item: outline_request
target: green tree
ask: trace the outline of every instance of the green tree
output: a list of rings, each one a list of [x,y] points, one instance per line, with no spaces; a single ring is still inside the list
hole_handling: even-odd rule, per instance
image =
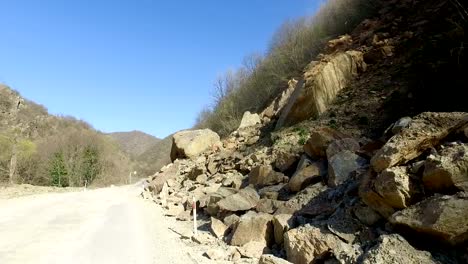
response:
[[[63,155],[63,153],[59,152],[58,152],[54,154],[50,163],[49,173],[51,178],[51,184],[54,186],[62,187],[66,187],[69,185],[68,176],[68,171],[67,171]]]

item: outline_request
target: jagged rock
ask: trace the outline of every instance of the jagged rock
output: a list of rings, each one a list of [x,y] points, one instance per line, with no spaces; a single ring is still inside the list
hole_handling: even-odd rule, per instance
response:
[[[376,154],[371,161],[371,165],[375,171],[380,172],[387,168],[397,165],[403,164],[411,160],[416,158],[426,150],[435,146],[452,132],[459,129],[468,123],[468,114],[464,113],[436,113],[426,112],[415,117],[408,127],[404,129],[398,134],[392,137]]]
[[[332,157],[340,152],[347,150],[353,152],[357,152],[360,148],[359,142],[352,138],[343,138],[345,139],[336,140],[332,141],[328,146],[326,153],[327,159],[331,159]]]
[[[298,228],[289,230],[284,236],[284,245],[286,252],[288,262],[289,261],[296,264],[306,264],[313,263],[315,259],[324,257],[335,248],[337,248],[341,242],[338,238],[316,227],[307,225]]]
[[[235,227],[238,223],[240,219],[240,217],[234,214],[231,214],[223,219],[224,224],[228,227],[231,228]]]
[[[171,152],[171,160],[181,159],[188,158],[194,160],[198,158],[200,154],[206,151],[214,148],[218,148],[222,146],[219,135],[212,131],[208,129],[201,130],[192,130],[182,131],[178,132],[173,135],[173,142]]]
[[[198,176],[197,176],[195,180],[197,183],[201,184],[205,184],[207,182],[208,178],[206,174],[202,174]]]
[[[270,119],[278,116],[281,112],[287,103],[290,97],[293,93],[298,83],[298,81],[294,79],[288,81],[288,88],[285,90],[271,102],[271,104],[262,112],[261,116],[263,116]]]
[[[213,243],[215,239],[211,234],[204,232],[199,232],[195,235],[191,236],[191,240],[196,243],[202,245],[206,245],[213,244]]]
[[[357,219],[362,223],[368,226],[371,226],[375,224],[381,220],[382,218],[378,213],[368,206],[364,205],[357,205],[353,210],[353,212]]]
[[[223,187],[220,187],[216,192],[207,194],[208,195],[204,198],[206,205],[206,210],[209,215],[213,216],[217,215],[219,211],[219,207],[218,202],[225,198],[234,194],[237,192],[235,189]],[[200,205],[203,209],[203,207],[200,201]]]
[[[311,185],[306,188],[297,194],[297,195],[290,199],[276,211],[276,214],[293,214],[297,211],[301,209],[307,204],[314,198],[327,189],[328,188],[320,183],[317,184]],[[330,206],[327,203],[326,207]]]
[[[419,185],[412,176],[407,173],[406,167],[402,167],[401,166],[387,169],[381,172],[377,177],[374,183],[375,189],[378,194],[384,199],[385,199],[386,203],[396,209],[403,209],[411,205],[417,195],[422,193],[422,191]]]
[[[268,247],[266,247],[264,243],[256,241],[250,241],[238,249],[239,253],[244,257],[249,258],[256,258],[256,259],[260,258],[263,254],[267,254],[271,252],[270,251]]]
[[[436,195],[401,211],[396,213],[390,218],[390,222],[398,226],[403,226],[411,229],[418,233],[431,236],[453,245],[460,244],[468,240],[468,193],[459,193],[452,196],[446,196]]]
[[[242,174],[238,173],[231,173],[226,175],[226,179],[223,180],[222,185],[226,187],[231,187],[236,189],[240,189],[242,185],[243,178],[244,178]]]
[[[226,259],[226,255],[225,251],[224,251],[220,249],[213,248],[206,251],[205,254],[209,259],[216,261],[221,261]]]
[[[168,167],[164,172],[160,172],[155,175],[153,180],[149,183],[148,187],[150,191],[151,191],[155,194],[159,194],[162,190],[163,186],[168,180],[175,179],[177,176],[180,164],[177,162]]]
[[[303,156],[299,162],[297,170],[291,178],[288,184],[288,187],[291,192],[297,192],[303,189],[309,185],[315,180],[316,181],[322,177],[326,176],[327,171],[325,162],[323,160],[315,161],[310,161],[307,157]]]
[[[251,209],[256,206],[260,199],[258,194],[255,189],[249,187],[239,191],[239,192],[226,197],[218,202],[217,204],[221,210],[233,212],[240,211],[246,211]]]
[[[280,245],[283,243],[284,239],[284,234],[292,228],[294,227],[294,219],[293,215],[289,214],[278,214],[280,215],[275,215],[273,218],[274,234],[276,244]]]
[[[241,217],[237,226],[233,233],[232,239],[229,244],[237,246],[242,246],[246,244],[251,241],[255,241],[262,242],[264,246],[269,246],[273,244],[274,240],[273,225],[272,221],[273,217],[269,214],[249,212]]]
[[[298,160],[298,155],[293,154],[293,153],[283,151],[279,151],[281,152],[276,153],[276,158],[274,163],[275,169],[276,167],[279,171],[284,172],[290,169]]]
[[[275,185],[281,183],[285,181],[285,177],[282,173],[274,171],[271,166],[267,165],[262,165],[254,168],[253,168],[249,174],[249,184],[252,184],[258,186],[266,186]]]
[[[277,200],[280,192],[284,189],[287,184],[281,184],[277,185],[269,186],[264,187],[258,191],[259,194],[261,198],[266,198],[268,199]]]
[[[439,154],[434,156],[432,155],[428,157],[425,164],[425,168],[423,176],[423,182],[426,189],[435,192],[442,192],[456,188],[460,190],[468,191],[468,144],[457,144],[443,149]]]
[[[377,212],[385,218],[389,218],[396,210],[391,206],[387,202],[387,201],[374,190],[374,183],[376,176],[372,170],[368,170],[362,177],[361,182],[359,189],[359,195],[364,203]]]
[[[223,222],[213,217],[211,217],[211,222],[210,226],[212,233],[218,238],[223,238],[228,228]]]
[[[176,220],[183,221],[190,221],[191,219],[191,212],[189,211],[184,211],[176,216]]]
[[[273,214],[276,210],[284,204],[284,202],[283,201],[279,201],[266,198],[264,198],[260,200],[255,209],[256,209],[257,212]]]
[[[340,90],[344,88],[361,70],[365,70],[365,64],[363,60],[363,53],[356,51],[341,52],[328,56],[319,62],[312,63],[308,66],[304,75],[304,81],[300,81],[283,110],[280,116],[277,127],[291,125],[318,115],[326,111],[327,107],[334,99]]]
[[[367,160],[357,155],[350,151],[342,151],[332,157],[329,161],[329,166],[328,185],[332,187],[336,186],[342,183],[352,176],[352,172],[357,170],[363,168],[368,164]]]
[[[397,234],[393,234],[389,235],[384,235],[380,237],[377,245],[372,248],[367,252],[363,255],[361,263],[366,264],[404,264],[408,263],[423,264],[440,264],[440,262],[434,260],[429,252],[417,250],[407,242],[404,238]]]
[[[404,129],[408,127],[412,121],[412,118],[410,117],[404,117],[400,119],[392,125],[391,130],[394,135],[399,133],[400,132]]]
[[[189,172],[188,171],[187,178],[193,181],[195,181],[198,176],[206,173],[206,168],[201,166],[195,166]]]
[[[185,211],[184,207],[180,204],[175,204],[169,203],[167,206],[167,210],[165,211],[165,215],[170,216],[171,216],[175,217],[179,215]]]
[[[231,255],[229,260],[235,263],[239,263],[238,262],[241,258],[242,257],[238,250],[235,250]]]
[[[340,238],[344,241],[351,244],[355,241],[357,235],[363,228],[362,224],[358,221],[353,218],[351,212],[352,208],[338,208],[332,216],[327,219],[327,227],[330,232],[334,234]]]
[[[254,126],[261,123],[261,121],[259,115],[254,113],[255,114],[253,114],[248,111],[246,112],[245,112],[241,121],[240,125],[238,129],[239,130],[243,128]]]
[[[291,262],[289,262],[283,259],[276,257],[272,255],[262,255],[259,260],[259,264],[291,264]]]
[[[315,130],[311,133],[310,137],[304,146],[304,152],[311,157],[316,158],[326,158],[327,156],[326,151],[331,142],[350,137],[340,132],[328,127],[322,127]]]

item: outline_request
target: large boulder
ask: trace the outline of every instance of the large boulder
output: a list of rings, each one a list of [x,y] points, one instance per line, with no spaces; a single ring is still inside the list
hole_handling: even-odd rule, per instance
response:
[[[245,128],[254,126],[261,123],[260,116],[257,114],[253,114],[248,111],[244,113],[244,114],[239,127],[238,130]]]
[[[261,165],[253,168],[249,174],[249,184],[252,184],[256,186],[269,186],[278,184],[284,182],[287,178],[282,173],[274,171],[272,167],[269,165]]]
[[[468,144],[457,144],[443,149],[439,154],[434,156],[432,155],[425,161],[425,168],[423,176],[423,180],[425,188],[434,192],[441,192],[453,189],[455,188],[461,190],[468,191]]]
[[[361,157],[350,151],[346,150],[338,153],[331,158],[328,162],[329,164],[328,169],[328,185],[332,187],[338,186],[340,184],[344,182],[351,177],[353,172],[359,169],[364,168],[368,164],[367,160]]]
[[[202,130],[190,130],[182,131],[178,132],[173,135],[173,142],[171,152],[171,160],[181,159],[188,158],[194,160],[202,153],[208,150],[212,149],[216,149],[222,146],[219,135],[216,133],[208,129],[204,129]]]
[[[230,244],[236,246],[242,246],[252,241],[262,242],[264,246],[269,246],[273,245],[274,241],[273,224],[272,222],[273,218],[271,215],[263,213],[256,213],[251,211],[241,217],[237,226],[233,233]]]
[[[454,245],[463,243],[468,240],[468,193],[459,193],[452,196],[446,196],[436,195],[419,203],[394,214],[390,219],[391,223],[399,227],[403,227],[408,228],[418,233],[436,238],[441,241]]]
[[[297,228],[289,230],[284,236],[284,247],[286,251],[287,259],[289,261],[296,264],[304,264],[315,263],[314,260],[326,257],[329,253],[339,249],[343,245],[339,238],[319,228],[308,225]]]
[[[328,127],[322,127],[312,131],[310,137],[304,146],[304,152],[311,157],[316,158],[326,158],[327,156],[326,150],[333,141],[350,137],[338,131]]]
[[[299,163],[296,171],[291,178],[288,184],[289,190],[292,192],[298,192],[306,187],[314,181],[319,180],[327,174],[327,166],[324,160],[312,161],[307,158],[304,155]]]
[[[220,210],[233,212],[240,211],[246,211],[256,207],[260,199],[258,194],[255,189],[248,187],[243,189],[238,192],[227,197],[217,202],[217,206],[218,206]]]
[[[385,170],[377,176],[374,185],[377,192],[389,205],[396,209],[403,209],[411,205],[417,195],[423,193],[418,183],[415,179],[416,178],[408,174],[406,167],[394,167]]]
[[[375,171],[380,172],[387,168],[397,165],[403,164],[416,158],[421,155],[424,151],[437,145],[452,132],[458,130],[468,123],[468,113],[437,113],[425,112],[414,118],[407,128],[402,129],[400,133],[392,137],[376,154],[371,161],[371,165]]]
[[[434,260],[429,252],[417,250],[407,242],[404,238],[397,234],[390,235],[384,235],[380,237],[377,245],[373,247],[363,255],[361,264],[404,264],[408,263],[423,264],[439,264],[440,262]]]
[[[347,51],[345,52],[339,52],[326,57],[319,62],[313,62],[308,66],[304,75],[304,80],[300,81],[283,110],[278,121],[277,128],[298,123],[311,117],[317,116],[325,111],[330,103],[334,100],[340,90],[347,86],[352,79],[362,70],[366,67],[363,58],[363,53],[356,51]]]

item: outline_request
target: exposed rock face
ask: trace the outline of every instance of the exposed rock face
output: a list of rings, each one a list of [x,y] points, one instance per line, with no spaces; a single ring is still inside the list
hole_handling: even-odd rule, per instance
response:
[[[423,178],[424,186],[429,190],[435,192],[449,190],[456,188],[460,190],[468,191],[468,144],[457,144],[443,149],[439,155],[431,156],[426,160]]]
[[[202,153],[205,151],[222,146],[219,135],[212,131],[208,129],[204,129],[202,130],[192,130],[182,131],[178,132],[173,135],[173,143],[171,153],[171,160],[173,161],[179,158],[179,159],[188,158],[194,160]]]
[[[255,114],[253,114],[248,111],[246,112],[245,112],[241,121],[241,123],[238,129],[242,129],[248,127],[254,126],[261,123],[261,121],[259,115],[254,113]]]
[[[392,137],[376,154],[371,161],[372,166],[376,172],[380,172],[385,169],[396,165],[403,164],[419,156],[424,151],[435,146],[451,132],[461,128],[468,123],[468,115],[465,113],[434,113],[426,112],[415,117],[408,127],[404,129],[398,134]]]
[[[241,217],[239,222],[233,234],[231,241],[231,245],[242,246],[252,241],[262,242],[264,246],[268,246],[272,245],[274,241],[273,224],[272,222],[273,218],[270,214],[249,212]]]
[[[329,165],[328,184],[330,186],[336,186],[342,183],[347,180],[351,176],[352,172],[356,171],[358,169],[365,167],[367,164],[367,160],[357,155],[350,151],[342,151],[332,157],[329,161]]]
[[[298,264],[306,264],[313,263],[314,259],[323,257],[335,248],[341,243],[338,238],[333,235],[322,232],[322,230],[318,228],[310,226],[304,226],[288,231],[284,236],[284,243],[288,261]]]
[[[304,157],[303,157],[298,165],[298,169],[291,178],[288,184],[289,190],[293,192],[298,192],[306,187],[315,179],[320,178],[325,176],[327,172],[326,167],[326,163],[323,161],[317,161],[313,162]]]
[[[454,245],[462,243],[468,240],[468,193],[459,193],[452,196],[443,196],[437,195],[396,213],[390,218],[390,222],[398,226],[404,226],[422,234],[425,234],[439,239],[450,244]]]
[[[249,183],[258,186],[268,186],[275,185],[281,183],[285,181],[285,177],[282,173],[274,171],[271,166],[262,165],[260,166],[254,167],[251,171],[249,175]]]
[[[246,188],[241,190],[237,193],[231,195],[219,201],[217,204],[221,210],[234,212],[239,211],[246,211],[251,209],[255,207],[259,201],[260,198],[258,194],[255,189],[251,188]]]
[[[441,263],[434,260],[429,252],[421,251],[416,249],[409,244],[404,238],[397,234],[390,235],[384,235],[379,238],[379,243],[363,255],[362,264],[378,264],[395,263],[402,264],[406,263],[425,264],[432,264]]]
[[[290,99],[280,116],[280,120],[285,120],[283,125],[291,125],[318,115],[324,112],[340,90],[346,87],[351,80],[361,71],[365,69],[365,64],[363,60],[363,53],[356,51],[348,51],[334,54],[319,62],[314,62],[310,64],[304,76],[305,82],[304,86],[297,87]]]
[[[311,157],[316,158],[326,158],[327,154],[326,152],[328,147],[334,140],[338,140],[350,137],[340,132],[328,127],[323,127],[315,130],[311,133],[310,137],[304,146],[304,152]]]
[[[412,177],[407,172],[405,167],[394,167],[385,170],[379,175],[377,177],[374,184],[375,185],[375,189],[379,195],[383,197],[388,204],[394,208],[399,209],[403,209],[411,205],[412,201],[416,195],[422,193],[418,185]]]

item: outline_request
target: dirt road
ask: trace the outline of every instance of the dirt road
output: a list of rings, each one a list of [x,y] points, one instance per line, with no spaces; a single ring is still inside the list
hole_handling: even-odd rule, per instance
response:
[[[178,240],[177,235],[170,231],[166,225],[164,217],[157,207],[137,197],[140,188],[135,186],[127,186],[69,193],[35,195],[20,198],[0,200],[0,263],[4,264],[17,263],[25,264],[32,263],[78,263],[82,264],[93,263],[103,264],[108,263],[136,263],[140,264],[153,263],[194,263]]]

